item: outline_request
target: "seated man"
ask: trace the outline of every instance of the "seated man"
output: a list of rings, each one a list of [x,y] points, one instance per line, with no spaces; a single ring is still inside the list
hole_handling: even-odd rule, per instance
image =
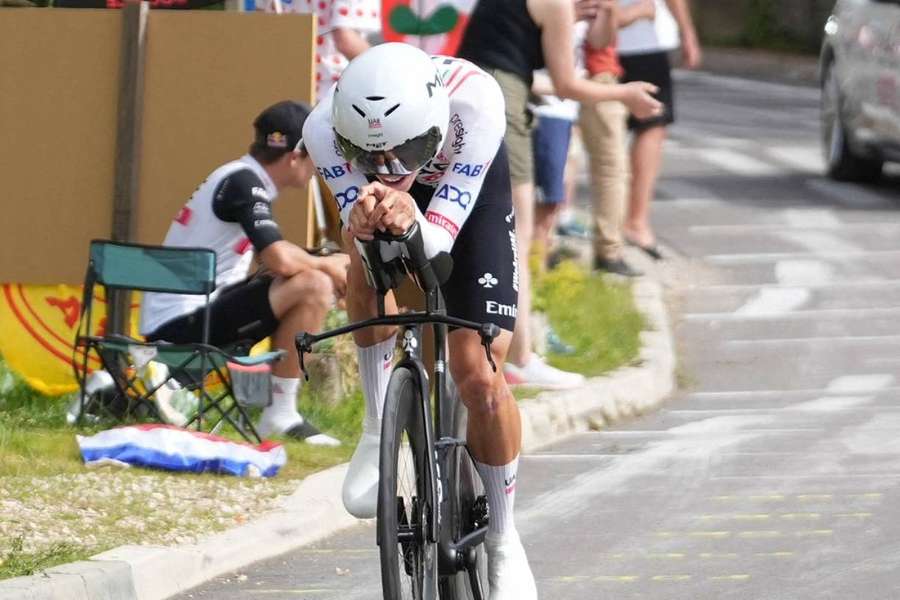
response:
[[[273,403],[264,410],[258,427],[261,436],[284,435],[319,445],[338,445],[339,441],[318,431],[297,412],[296,402],[301,376],[294,338],[299,331],[319,331],[336,296],[344,296],[349,258],[345,255],[316,257],[282,238],[270,208],[281,188],[306,186],[315,170],[301,139],[302,127],[311,109],[304,104],[285,100],[264,110],[254,122],[255,138],[247,154],[214,170],[197,189],[172,222],[164,241],[167,246],[211,247],[217,254],[216,288],[211,299],[210,343],[218,347],[243,341],[255,343],[271,335],[274,347],[288,353],[272,367]],[[142,302],[141,331],[150,342],[193,343],[203,340],[203,297],[148,292]],[[248,277],[255,253],[262,266],[254,275]]]

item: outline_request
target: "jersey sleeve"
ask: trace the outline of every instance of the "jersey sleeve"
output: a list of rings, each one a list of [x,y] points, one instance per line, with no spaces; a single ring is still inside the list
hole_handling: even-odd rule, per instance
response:
[[[488,170],[499,148],[506,130],[505,101],[500,87],[490,75],[463,60],[463,65],[454,77],[448,77],[445,84],[451,97],[451,116],[444,151],[450,160],[447,169],[435,187],[435,191],[422,219],[427,224],[430,252],[450,250],[459,232],[472,212]]]
[[[303,134],[304,143],[320,176],[332,193],[339,209],[342,222],[346,225],[349,221],[350,211],[358,198],[360,190],[367,182],[366,177],[355,170],[349,162],[345,160],[339,151],[331,123],[331,107],[332,89],[314,109],[304,123]]]
[[[254,172],[248,169],[243,169],[229,175],[223,179],[214,193],[212,205],[215,216],[224,221],[239,223],[256,251],[260,252],[265,248],[275,242],[283,239],[279,228],[273,217],[271,207],[271,199],[264,184]]]

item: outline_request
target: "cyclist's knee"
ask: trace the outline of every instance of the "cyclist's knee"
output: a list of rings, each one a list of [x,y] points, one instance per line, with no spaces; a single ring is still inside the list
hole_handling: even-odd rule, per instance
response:
[[[467,371],[457,383],[461,399],[471,413],[496,414],[499,409],[499,405],[503,398],[502,389],[498,382],[496,375],[489,369],[474,369]]]

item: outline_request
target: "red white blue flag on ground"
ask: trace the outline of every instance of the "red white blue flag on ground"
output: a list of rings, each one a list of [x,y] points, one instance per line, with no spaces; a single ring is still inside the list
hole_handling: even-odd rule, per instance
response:
[[[176,471],[202,473],[207,472],[255,477],[273,477],[286,462],[286,452],[282,444],[268,441],[256,446],[250,444],[232,441],[218,436],[162,424],[147,424],[110,429],[91,436],[76,436],[81,453],[86,465],[116,462],[138,466]]]

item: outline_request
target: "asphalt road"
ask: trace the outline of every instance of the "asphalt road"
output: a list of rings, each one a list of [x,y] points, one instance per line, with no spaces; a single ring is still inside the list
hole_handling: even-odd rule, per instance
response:
[[[693,74],[679,76],[679,123],[673,127],[653,222],[672,258],[661,271],[670,287],[679,352],[681,391],[659,413],[624,426],[577,436],[522,459],[517,518],[543,599],[643,599],[888,600],[900,598],[900,248],[900,177],[895,173],[879,186],[841,185],[822,179],[818,147],[818,95],[815,90]],[[374,527],[362,524],[328,540],[209,583],[180,598],[307,598],[365,600],[381,598]]]

